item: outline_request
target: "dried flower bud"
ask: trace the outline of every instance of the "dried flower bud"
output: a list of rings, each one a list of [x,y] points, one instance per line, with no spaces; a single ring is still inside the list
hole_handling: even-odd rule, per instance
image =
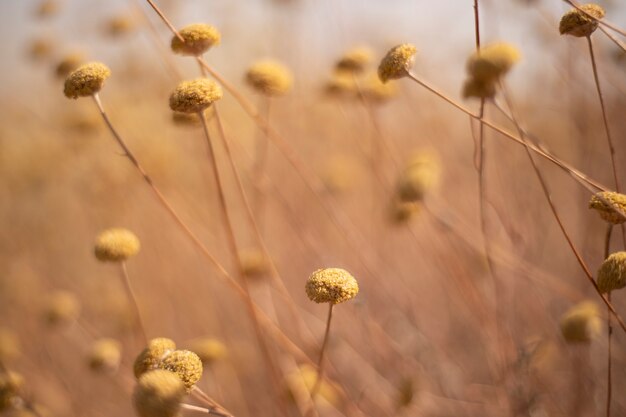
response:
[[[113,37],[117,37],[125,35],[132,32],[136,28],[136,23],[132,17],[128,15],[119,15],[111,18],[107,23],[106,31],[109,35]]]
[[[496,82],[489,80],[490,81],[480,80],[470,77],[465,82],[463,86],[462,94],[463,98],[476,98],[489,99],[494,97],[496,93]]]
[[[605,10],[599,5],[590,3],[580,6],[580,7],[585,13],[575,8],[564,14],[560,21],[559,27],[559,31],[561,35],[565,34],[577,37],[586,37],[591,35],[597,28],[599,24],[597,21],[605,16]]]
[[[42,60],[46,58],[50,57],[55,48],[55,42],[48,37],[43,37],[38,39],[33,40],[29,48],[29,55],[35,60]]]
[[[399,180],[397,188],[397,196],[401,202],[417,202],[422,201],[427,193],[436,186],[439,181],[440,173],[440,164],[436,154],[430,152],[422,151],[413,156],[403,174]]]
[[[219,32],[215,27],[205,24],[191,24],[181,29],[179,33],[184,42],[175,35],[172,37],[171,44],[171,49],[176,53],[183,55],[199,56],[212,47],[220,44],[221,36]]]
[[[88,362],[91,369],[98,372],[115,373],[119,366],[121,359],[121,345],[116,339],[104,338],[94,342],[89,353]]]
[[[220,341],[213,338],[206,337],[204,338],[196,339],[190,343],[190,350],[198,355],[204,365],[208,366],[226,357],[227,355],[227,347]]]
[[[214,81],[204,78],[181,82],[170,96],[169,103],[170,107],[173,111],[185,113],[198,113],[203,111],[209,107],[212,103],[222,98],[223,93],[221,87]]]
[[[269,265],[267,260],[262,251],[255,249],[247,249],[239,252],[240,263],[243,275],[248,278],[260,278],[267,274],[269,269]]]
[[[623,224],[626,220],[626,195],[620,194],[620,193],[605,191],[607,192],[600,192],[594,195],[590,200],[589,207],[598,211],[601,218],[610,223],[615,224]]]
[[[282,95],[288,92],[292,86],[293,78],[291,72],[284,66],[276,61],[268,60],[263,60],[252,65],[248,70],[246,74],[246,79],[247,83],[260,93],[269,96],[275,96]]]
[[[133,404],[135,409],[140,417],[174,417],[178,415],[180,409],[180,405],[185,395],[185,391],[183,383],[175,373],[165,370],[153,370],[141,376],[133,392]]]
[[[0,412],[7,410],[18,404],[21,395],[21,391],[24,384],[24,378],[19,374],[15,372],[10,371],[0,373]]]
[[[390,218],[393,223],[399,225],[404,224],[410,220],[415,214],[419,212],[420,208],[419,204],[415,202],[406,202],[395,199],[392,202],[390,210]]]
[[[378,76],[383,83],[393,79],[398,79],[406,76],[413,65],[417,50],[415,46],[411,44],[401,44],[391,49],[381,61],[378,70]]]
[[[94,250],[95,255],[98,260],[105,262],[122,262],[136,255],[140,249],[140,242],[136,235],[127,229],[119,228],[112,228],[104,231],[97,237]]]
[[[346,52],[340,60],[336,64],[336,69],[339,71],[346,71],[356,73],[363,72],[372,59],[372,51],[366,47],[357,47]]]
[[[285,386],[287,393],[291,399],[306,399],[313,388],[317,379],[317,372],[312,366],[304,364],[300,366],[296,371],[288,374],[285,378]],[[316,400],[323,399],[326,403],[336,407],[341,406],[342,396],[342,391],[338,386],[327,379],[323,377],[318,389]]]
[[[191,390],[195,383],[199,381],[202,375],[203,369],[202,362],[198,355],[193,352],[186,350],[177,350],[172,352],[164,358],[159,366],[162,369],[168,370],[177,374],[183,383],[188,392]]]
[[[328,268],[324,269],[320,269],[312,273],[307,282],[305,287],[308,298],[317,303],[328,303],[338,304],[349,300],[355,297],[358,293],[359,289],[357,281],[350,273],[343,269],[337,268]]]
[[[354,97],[357,92],[357,87],[354,78],[350,74],[343,72],[333,74],[332,78],[328,80],[325,86],[325,91],[328,95],[337,96],[347,96]]]
[[[605,260],[603,262],[597,274],[597,284],[601,292],[605,293],[626,287],[626,252],[621,251],[612,254]]]
[[[76,99],[79,97],[85,97],[94,95],[100,91],[105,81],[110,75],[111,73],[108,67],[101,63],[97,62],[93,62],[82,65],[68,75],[65,82],[64,93],[66,97]]]
[[[60,7],[58,0],[44,0],[39,3],[36,9],[35,13],[37,17],[44,18],[49,17],[55,15],[58,11]]]
[[[57,291],[50,294],[46,303],[44,313],[47,323],[51,325],[62,325],[72,323],[79,317],[80,311],[80,303],[75,295],[67,291]]]
[[[578,304],[574,306],[563,315],[560,322],[561,331],[563,336],[568,343],[587,343],[600,333],[601,326],[601,322],[597,305],[589,300]]]
[[[55,74],[60,78],[66,78],[70,73],[78,68],[84,61],[84,55],[81,53],[75,52],[66,55],[60,60],[56,66],[55,70]]]
[[[487,82],[492,82],[497,80],[506,75],[513,65],[520,60],[521,56],[520,52],[512,45],[505,43],[497,43],[482,48],[471,55],[467,63],[467,71],[471,78],[478,81]],[[485,86],[486,89],[490,87]]]
[[[149,341],[148,345],[136,358],[133,368],[135,377],[138,378],[149,370],[157,369],[161,361],[168,355],[176,349],[176,345],[173,340],[166,338],[156,338]]]
[[[376,103],[383,103],[396,96],[398,90],[395,84],[391,83],[383,83],[376,74],[371,74],[365,78],[362,88],[362,93],[364,98]]]

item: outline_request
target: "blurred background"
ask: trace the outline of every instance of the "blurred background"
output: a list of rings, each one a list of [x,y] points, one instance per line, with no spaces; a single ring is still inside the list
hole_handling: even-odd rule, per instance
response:
[[[600,415],[607,391],[607,340],[605,309],[574,257],[556,223],[523,148],[490,130],[485,130],[485,229],[493,261],[488,265],[481,228],[474,138],[470,118],[408,79],[393,81],[391,90],[373,100],[358,94],[354,80],[338,85],[335,63],[352,47],[368,47],[372,57],[361,77],[366,89],[382,56],[393,46],[407,41],[418,47],[414,73],[475,112],[479,102],[462,98],[466,59],[475,50],[473,1],[239,0],[157,1],[176,28],[192,23],[209,23],[221,31],[222,43],[205,53],[205,60],[263,112],[271,102],[269,122],[292,147],[308,173],[325,184],[315,194],[277,147],[269,146],[264,211],[256,214],[267,249],[301,318],[296,319],[283,293],[268,276],[222,145],[215,146],[241,258],[261,272],[246,275],[253,300],[315,364],[323,335],[327,308],[308,301],[303,287],[310,273],[322,267],[345,267],[359,280],[359,297],[336,307],[327,358],[329,364],[319,415],[530,416]],[[143,347],[116,265],[102,264],[92,255],[95,238],[104,229],[124,226],[140,238],[142,251],[127,264],[148,337],[170,337],[182,348],[208,337],[223,344],[226,354],[207,363],[199,386],[237,416],[277,415],[277,401],[284,401],[293,416],[298,414],[291,377],[304,363],[266,335],[284,381],[270,380],[244,303],[175,224],[113,140],[91,99],[68,100],[62,93],[65,76],[78,62],[101,61],[113,72],[99,95],[114,125],[184,221],[235,278],[236,271],[219,208],[216,188],[200,124],[174,120],[167,98],[180,81],[201,76],[196,61],[170,52],[171,33],[145,1],[25,0],[0,2],[0,187],[0,361],[25,377],[27,396],[41,406],[40,415],[97,416],[133,413],[130,395],[133,385],[132,362]],[[523,57],[506,79],[518,120],[555,154],[611,190],[613,182],[604,128],[585,39],[561,36],[557,28],[561,15],[572,7],[558,0],[516,1],[480,1],[481,42],[505,41],[516,46]],[[537,159],[565,225],[593,273],[604,259],[605,222],[587,207],[591,193],[551,163]],[[598,30],[592,36],[621,178],[625,177],[626,54]],[[228,92],[220,102],[220,112],[246,192],[252,196],[259,187],[254,155],[265,135]],[[269,98],[256,93],[244,80],[249,65],[265,57],[278,60],[292,71],[294,83],[287,95]],[[603,328],[581,343],[567,343],[559,323],[571,308],[588,299],[596,302]],[[433,177],[420,200],[401,205],[394,194],[408,162],[427,159]],[[104,337],[117,339],[123,356],[117,372],[95,373],[88,364],[94,341]],[[624,333],[617,327],[613,340],[613,390],[617,395],[626,383]],[[59,302],[59,291],[73,294],[79,304],[70,323],[50,324],[49,313]],[[626,27],[626,6],[618,1],[601,1],[610,22]],[[486,117],[514,133],[514,126],[488,103]],[[614,394],[613,416],[626,415],[626,399]],[[612,298],[617,310],[626,314],[625,298],[617,291]],[[616,227],[611,251],[623,249]]]

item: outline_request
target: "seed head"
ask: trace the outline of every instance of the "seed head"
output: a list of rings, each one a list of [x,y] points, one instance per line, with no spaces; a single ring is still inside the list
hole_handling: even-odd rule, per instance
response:
[[[206,337],[192,341],[190,345],[190,350],[197,354],[205,366],[210,365],[226,357],[227,353],[227,347],[220,341],[213,338]]]
[[[243,275],[248,278],[260,278],[267,274],[269,267],[267,260],[262,251],[255,249],[247,249],[239,252],[239,257]]]
[[[112,228],[104,231],[97,237],[94,250],[95,255],[98,260],[105,262],[122,262],[135,255],[140,251],[140,242],[136,235],[127,229],[119,228]]]
[[[133,31],[136,25],[136,23],[131,16],[122,14],[117,16],[112,17],[107,23],[107,27],[106,29],[108,34],[113,37],[117,37],[125,35]]]
[[[355,73],[359,73],[363,72],[371,61],[373,55],[371,50],[366,47],[357,47],[348,51],[340,58],[335,67],[337,71],[345,71]]]
[[[133,392],[133,404],[135,409],[140,417],[173,417],[177,416],[180,409],[180,405],[185,395],[185,391],[183,383],[175,373],[165,370],[153,370],[141,376]]]
[[[66,97],[76,99],[79,97],[85,97],[94,95],[100,91],[106,79],[109,77],[111,73],[108,67],[101,63],[97,62],[93,62],[82,65],[68,75],[65,82],[64,93]]]
[[[599,24],[597,21],[605,16],[605,11],[601,6],[591,3],[580,6],[580,9],[584,10],[587,14],[575,8],[572,9],[562,16],[559,26],[559,31],[561,35],[565,34],[577,37],[583,37],[590,36],[597,28]]]
[[[221,36],[219,32],[215,27],[205,24],[191,24],[181,29],[179,32],[184,41],[184,42],[175,35],[172,37],[171,44],[171,48],[175,53],[183,55],[199,56],[212,47],[220,44]]]
[[[334,96],[338,96],[353,97],[357,94],[357,89],[354,78],[351,75],[344,72],[339,72],[334,74],[327,82],[325,86],[325,92],[329,95]]]
[[[96,372],[115,373],[119,366],[121,359],[121,345],[116,339],[104,338],[95,341],[91,348],[89,355],[88,362],[91,369]]]
[[[59,78],[63,78],[67,77],[70,73],[79,67],[84,61],[84,57],[82,53],[75,52],[66,55],[59,61],[55,69],[55,73]]]
[[[601,322],[597,305],[590,301],[585,301],[574,306],[563,315],[560,322],[561,331],[563,336],[568,343],[587,343],[600,333],[601,326]]]
[[[597,274],[597,284],[601,292],[605,293],[626,287],[626,252],[621,251],[611,254],[602,264]]]
[[[462,93],[463,98],[482,98],[486,99],[493,98],[496,93],[496,83],[493,81],[489,81],[481,80],[471,77],[464,82]]]
[[[419,203],[410,201],[408,202],[401,201],[395,198],[392,202],[390,210],[390,218],[393,223],[399,225],[404,224],[410,220],[415,214],[419,212],[420,208]]]
[[[168,338],[156,338],[149,341],[148,345],[136,358],[133,368],[135,377],[138,378],[149,370],[157,369],[161,361],[168,355],[176,349],[176,345],[174,341]]]
[[[496,81],[508,73],[514,64],[520,60],[521,55],[517,48],[507,43],[497,43],[482,48],[478,51],[473,53],[468,60],[467,65],[467,71],[471,78],[478,81],[487,82],[492,82]]]
[[[413,156],[404,172],[400,178],[397,187],[397,196],[400,201],[407,202],[417,202],[422,201],[427,193],[436,186],[439,180],[441,170],[439,161],[436,154],[426,151],[422,151]]]
[[[50,294],[46,303],[44,313],[45,318],[48,324],[53,325],[62,325],[74,322],[78,317],[80,313],[80,303],[75,295],[67,291],[57,291]]]
[[[24,383],[24,378],[19,374],[12,371],[0,373],[0,412],[10,409],[18,403]]]
[[[317,379],[317,372],[312,366],[304,364],[300,366],[297,370],[287,375],[285,379],[285,385],[289,397],[293,399],[298,398],[306,398],[310,393],[314,386]],[[325,378],[323,378],[320,384],[318,392],[318,397],[324,400],[325,402],[334,406],[339,406],[342,399],[342,392],[338,386]]]
[[[606,192],[600,192],[594,195],[590,200],[589,207],[598,211],[602,219],[613,224],[623,224],[626,220],[626,195],[614,192],[604,191]]]
[[[283,65],[275,61],[269,60],[263,60],[252,65],[248,70],[246,74],[246,80],[250,86],[262,94],[269,96],[275,96],[282,95],[288,92],[292,86],[293,80],[291,72]]]
[[[184,113],[195,113],[202,112],[214,102],[222,98],[223,95],[221,87],[213,81],[205,78],[200,78],[194,80],[181,82],[170,96],[169,102],[170,108],[174,111]]]
[[[343,269],[337,268],[320,269],[312,273],[307,282],[305,287],[308,298],[317,303],[328,303],[338,304],[349,300],[355,297],[358,293],[359,289],[357,281],[350,273]]]
[[[376,74],[371,74],[363,81],[362,93],[365,98],[375,103],[382,103],[387,101],[394,97],[397,93],[397,88],[395,84],[391,83],[383,83]]]
[[[401,44],[391,49],[381,61],[378,70],[378,76],[383,83],[393,79],[398,79],[404,77],[413,65],[417,50],[415,46],[411,44]]]
[[[29,48],[29,53],[31,57],[35,60],[42,60],[46,58],[50,57],[55,48],[55,42],[48,37],[44,37],[33,40]]]
[[[187,391],[190,392],[193,387],[201,378],[203,370],[202,362],[198,355],[193,352],[186,350],[177,350],[172,352],[163,359],[159,367],[159,368],[174,372],[182,381]]]

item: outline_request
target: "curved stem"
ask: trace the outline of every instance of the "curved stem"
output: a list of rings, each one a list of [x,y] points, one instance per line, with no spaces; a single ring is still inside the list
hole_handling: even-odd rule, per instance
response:
[[[133,307],[134,312],[138,327],[140,332],[143,339],[144,346],[148,345],[148,339],[146,331],[145,325],[142,318],[137,300],[131,284],[125,260],[120,263],[122,279],[124,287],[130,302]]]
[[[612,331],[613,333],[610,310],[607,309],[607,381],[606,413],[606,417],[610,417],[611,411],[612,389]],[[613,226],[610,222],[607,226],[604,249],[604,259],[608,258],[610,251],[610,244]],[[609,290],[607,297],[610,302],[611,299],[611,293]]]

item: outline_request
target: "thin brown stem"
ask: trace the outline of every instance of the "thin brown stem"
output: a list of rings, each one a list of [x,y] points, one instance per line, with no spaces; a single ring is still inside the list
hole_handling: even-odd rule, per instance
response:
[[[626,44],[622,41],[617,38],[612,34],[605,28],[601,26],[600,25],[599,30],[603,33],[616,45],[623,51],[626,52]]]
[[[144,346],[148,345],[148,339],[145,325],[143,321],[139,306],[134,292],[132,287],[127,268],[125,261],[120,262],[120,266],[123,284],[129,300],[134,312],[135,318],[137,321],[137,326],[143,340]]]
[[[253,172],[253,178],[255,182],[255,192],[253,200],[253,210],[258,220],[261,230],[264,230],[265,220],[265,205],[267,193],[267,186],[264,182],[265,175],[267,170],[269,149],[269,140],[263,132],[256,140],[255,158]],[[262,104],[261,106],[264,110],[264,117],[270,124],[270,119],[272,98],[268,96],[262,96]]]
[[[612,387],[612,334],[613,330],[611,322],[612,318],[609,310],[607,308],[607,386],[606,409],[606,417],[610,417],[611,413]],[[607,259],[610,253],[610,244],[613,227],[613,224],[608,223],[607,228],[604,247],[604,259]],[[608,300],[611,301],[611,292],[609,291],[607,295]]]
[[[228,245],[234,262],[238,271],[242,287],[245,293],[244,300],[248,310],[259,346],[266,363],[272,384],[272,388],[279,403],[283,405],[282,413],[286,416],[289,415],[278,391],[280,380],[279,373],[260,326],[256,310],[249,292],[248,283],[243,274],[242,268],[238,253],[238,249],[233,227],[226,201],[223,184],[217,163],[217,159],[203,111],[197,114],[202,124],[207,146],[212,172],[216,182],[219,206],[223,217],[226,230]]]
[[[333,310],[334,305],[331,301],[329,304],[328,314],[323,342],[321,347],[320,356],[317,365],[317,372],[315,381],[311,390],[311,397],[315,398],[321,386],[323,380],[324,366],[324,358],[328,343]]]

